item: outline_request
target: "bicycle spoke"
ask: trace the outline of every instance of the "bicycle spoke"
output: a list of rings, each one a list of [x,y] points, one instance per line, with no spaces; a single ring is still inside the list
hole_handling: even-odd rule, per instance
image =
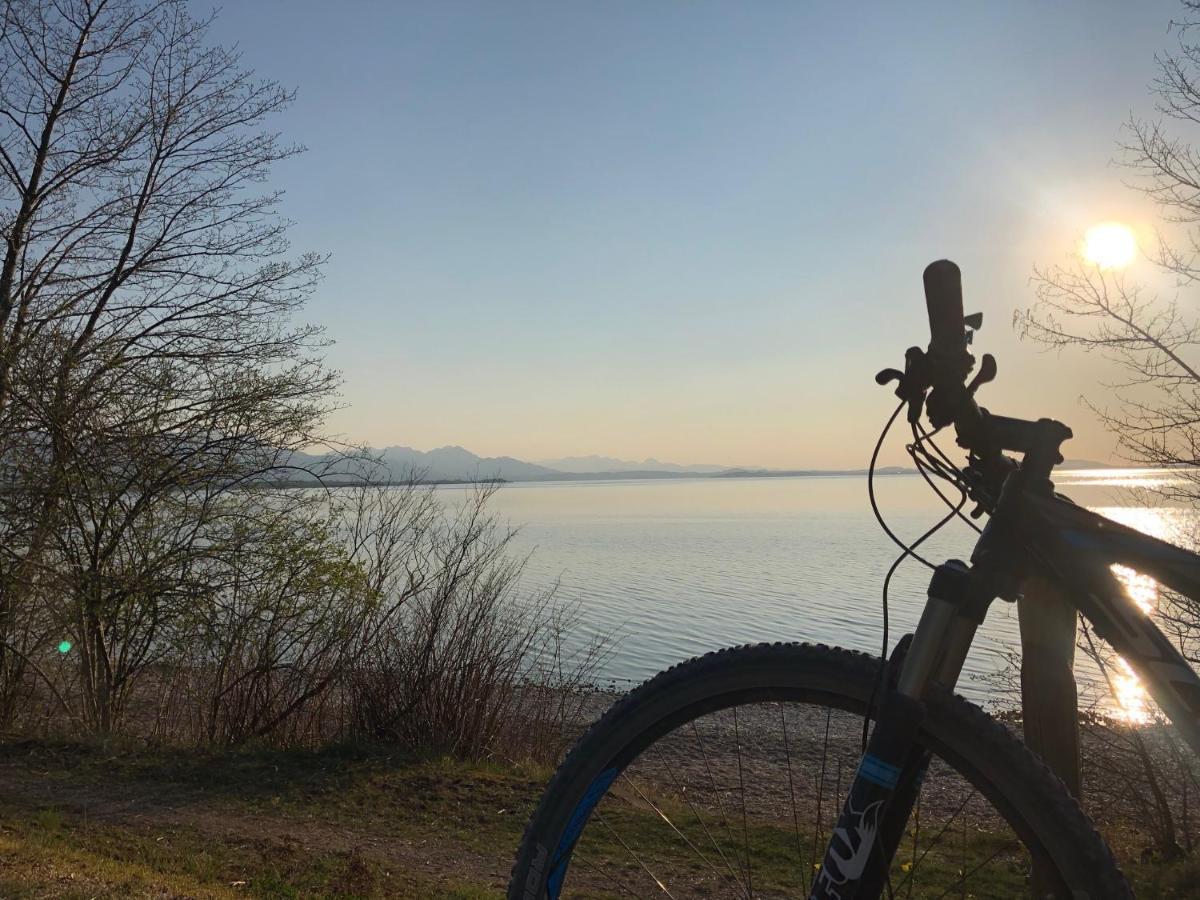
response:
[[[706,773],[720,812],[722,821],[731,846],[735,845],[732,832],[724,807],[720,791],[712,774],[711,766],[707,752],[693,720],[691,727],[703,760]]]
[[[661,892],[675,900],[674,896],[663,882],[653,872],[640,857],[598,811],[596,815],[600,821],[642,869],[654,882]]]
[[[789,792],[795,832],[801,886],[807,888],[804,871],[804,861],[795,791],[785,713],[783,704],[779,704],[781,728],[788,779]]]
[[[821,821],[823,797],[831,722],[832,710],[826,710],[826,718],[821,760],[821,768],[819,777],[812,846],[813,871],[815,872],[818,866],[823,864],[823,859],[818,858],[818,842],[820,837],[824,832],[823,825]],[[812,879],[812,872],[809,872],[810,884]]]
[[[606,879],[614,884],[624,893],[634,897],[640,896],[618,879],[608,868],[598,865],[585,856],[581,856],[577,853],[573,858],[573,864],[577,862],[581,863],[590,870],[596,872]]]
[[[962,853],[960,870],[964,875],[960,883],[962,889],[960,893],[960,900],[965,900],[966,896],[965,884],[966,862],[967,849],[966,842],[966,821],[964,817],[962,821],[962,838],[961,845]]]
[[[914,863],[912,868],[902,881],[900,887],[914,877],[918,868],[930,852],[938,843],[943,834],[952,826],[954,822],[964,809],[973,795],[969,793],[963,801],[935,836],[933,840],[922,853],[919,859]]]
[[[736,874],[724,851],[716,840],[700,812],[692,801],[685,786],[681,786],[672,766],[664,762],[664,768],[668,773],[678,793],[683,796],[693,814],[700,824],[706,835],[728,870],[733,883],[741,890],[742,886],[737,878]],[[725,877],[713,866],[714,872]],[[697,848],[697,854],[704,858]]]
[[[723,873],[719,871],[683,832],[678,828],[668,815],[643,792],[637,786],[627,775],[623,774],[623,778],[638,795],[696,854],[718,877],[723,877]]]
[[[750,854],[744,774],[741,747],[740,732],[738,726],[737,709],[736,705],[733,709],[733,717],[735,740],[735,749],[737,754],[738,774],[742,808],[743,830],[743,839],[746,863],[747,889],[749,895],[753,896],[753,885],[752,866]]]
[[[994,860],[1002,853],[1009,851],[1020,846],[1019,842],[1014,841],[1006,844],[999,848],[988,857],[968,872],[965,872],[960,878],[958,885],[962,887],[962,895],[966,895],[965,889],[966,881],[972,876]],[[941,900],[949,894],[949,891],[956,885],[951,885],[951,887],[945,889],[935,900]]]
[[[914,832],[913,837],[912,862],[910,866],[910,872],[914,872],[916,863],[916,857],[920,832],[921,802],[923,793],[923,789],[918,791],[915,800]],[[910,881],[907,897],[911,898],[912,892],[915,885],[915,876]]]

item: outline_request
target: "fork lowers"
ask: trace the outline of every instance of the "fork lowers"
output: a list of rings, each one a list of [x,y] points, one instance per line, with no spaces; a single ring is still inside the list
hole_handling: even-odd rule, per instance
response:
[[[976,604],[972,604],[972,571],[958,559],[936,567],[928,591],[929,599],[901,665],[897,688],[887,690],[876,724],[812,886],[810,900],[846,900],[857,896],[878,897],[929,761],[929,754],[917,745],[917,737],[925,716],[924,694],[932,679],[951,689],[960,672],[978,624]]]
[[[858,895],[858,887],[883,876],[895,850],[894,844],[889,848],[880,837],[894,831],[884,827],[891,800],[896,792],[923,773],[928,756],[920,754],[917,760],[909,761],[925,712],[924,703],[894,691],[890,691],[834,830],[810,894],[811,900],[845,900]]]

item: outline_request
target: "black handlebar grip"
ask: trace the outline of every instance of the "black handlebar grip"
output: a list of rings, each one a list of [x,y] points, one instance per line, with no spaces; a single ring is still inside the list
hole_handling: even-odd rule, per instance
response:
[[[940,355],[955,356],[965,352],[965,332],[962,296],[961,275],[959,267],[950,260],[939,260],[932,263],[924,270],[923,277],[931,336],[930,351]]]

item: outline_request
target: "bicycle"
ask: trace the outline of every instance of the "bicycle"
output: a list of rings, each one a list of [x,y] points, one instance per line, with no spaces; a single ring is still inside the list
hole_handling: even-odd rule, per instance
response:
[[[1133,896],[1108,847],[1059,779],[1003,726],[953,691],[975,635],[994,599],[1015,600],[1032,575],[1057,583],[1102,638],[1130,664],[1187,744],[1200,754],[1200,678],[1122,587],[1110,566],[1126,565],[1189,597],[1200,597],[1200,556],[1096,515],[1055,493],[1050,477],[1071,430],[1051,419],[1028,421],[991,414],[975,402],[976,390],[996,375],[995,360],[985,353],[977,375],[969,345],[982,317],[963,317],[960,269],[941,259],[923,273],[931,336],[927,351],[909,348],[904,371],[886,369],[875,378],[880,385],[896,382],[899,402],[874,451],[871,474],[885,436],[904,409],[914,437],[909,450],[930,486],[938,475],[960,493],[945,519],[918,541],[905,546],[904,558],[970,500],[989,517],[967,564],[954,559],[935,567],[916,632],[901,639],[887,659],[825,646],[802,644],[747,645],[698,657],[661,673],[618,701],[589,729],[561,763],[529,822],[511,875],[508,900],[555,900],[568,896],[657,896],[810,897],[816,900],[910,896],[1010,896],[1029,893],[1034,865],[1054,896],[1102,898]],[[950,426],[968,457],[961,468],[938,448],[932,437]]]

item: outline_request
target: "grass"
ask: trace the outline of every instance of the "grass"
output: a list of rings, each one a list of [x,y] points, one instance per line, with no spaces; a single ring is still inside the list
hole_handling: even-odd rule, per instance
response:
[[[21,744],[0,749],[0,897],[318,897],[341,898],[401,897],[470,900],[502,896],[503,876],[545,772],[456,763],[438,758],[343,750],[314,753],[273,752],[202,755],[175,753],[113,753],[106,748]]]
[[[360,852],[291,847],[266,838],[254,839],[245,834],[214,835],[198,829],[174,827],[160,835],[136,826],[81,826],[73,821],[52,829],[41,828],[35,821],[16,821],[5,815],[9,823],[0,838],[0,897],[173,897],[224,898],[228,897],[293,898],[309,897],[350,898],[390,897],[477,900],[502,896],[499,890],[441,873],[399,868]]]
[[[728,824],[730,839],[720,837],[726,824],[717,814],[705,813],[702,821],[695,808],[660,794],[652,798],[662,817],[617,801],[610,794],[596,811],[612,829],[593,828],[585,832],[576,850],[576,857],[598,861],[621,883],[634,884],[639,872],[626,847],[657,863],[657,874],[670,874],[675,885],[692,884],[692,891],[702,894],[733,869],[741,874],[747,856],[752,863],[751,879],[757,893],[772,897],[804,897],[830,835],[828,831],[818,839],[816,847],[797,845],[797,835],[790,822],[742,822],[736,814]],[[962,858],[968,859],[967,874],[973,865],[987,860],[986,877],[972,880],[969,896],[999,898],[1022,896],[1027,876],[1023,849],[1008,836],[969,827],[963,836],[956,833],[947,841],[926,831],[920,835],[915,854],[921,859],[912,896],[958,896]],[[892,869],[892,886],[908,891],[905,880],[912,867],[903,861],[913,858],[913,836],[910,829]],[[715,849],[716,841],[705,841],[713,829],[727,849],[724,853]],[[665,816],[679,831],[663,826]],[[675,889],[677,896],[691,896],[692,892]],[[680,834],[693,836],[690,842]]]
[[[341,898],[435,898],[473,900],[502,897],[512,853],[549,772],[539,768],[459,762],[436,756],[393,753],[381,748],[335,748],[318,752],[267,751],[214,754],[28,742],[0,745],[0,898]],[[758,886],[781,895],[801,894],[794,833],[789,828],[750,824],[747,834]],[[1135,842],[1121,854],[1140,897],[1190,897],[1200,875],[1197,859],[1167,866],[1137,860]],[[613,806],[606,809],[628,843],[660,858],[680,849],[678,836],[647,812]],[[954,853],[936,847],[922,866],[917,894],[935,896],[958,876]],[[610,872],[633,871],[625,849],[599,829],[590,829],[579,847]],[[986,896],[1020,896],[1025,880],[1023,865],[991,866]],[[967,835],[969,856],[988,856],[998,836],[974,828]],[[663,800],[663,808],[687,834],[700,832],[689,808]],[[691,877],[703,876],[703,864],[693,863]]]

